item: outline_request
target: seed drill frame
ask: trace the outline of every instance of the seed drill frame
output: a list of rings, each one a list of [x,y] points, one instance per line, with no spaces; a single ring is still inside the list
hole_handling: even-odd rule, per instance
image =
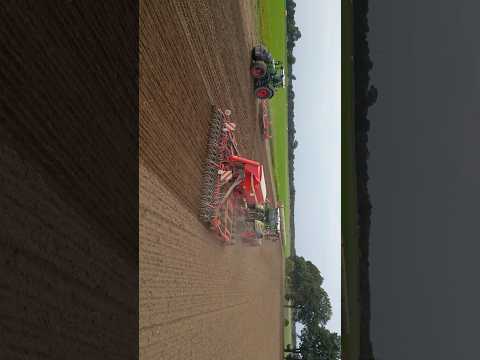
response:
[[[236,126],[230,119],[231,111],[227,110],[223,111],[218,108],[214,107],[208,142],[208,155],[203,174],[203,182],[200,201],[200,217],[203,222],[207,223],[214,232],[227,244],[235,243],[235,216],[244,218],[247,210],[265,204],[266,196],[266,186],[263,166],[259,162],[240,156],[234,133]],[[253,231],[242,230],[239,236],[242,240],[251,241],[262,238],[262,230],[256,222],[248,223],[253,226]]]

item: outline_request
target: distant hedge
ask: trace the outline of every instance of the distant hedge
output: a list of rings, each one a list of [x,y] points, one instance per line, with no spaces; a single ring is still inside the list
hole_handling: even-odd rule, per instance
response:
[[[295,138],[294,105],[294,100],[295,94],[293,90],[293,81],[295,77],[292,70],[292,66],[296,60],[293,54],[293,49],[297,40],[301,37],[301,33],[295,22],[295,13],[296,3],[292,0],[286,0],[287,18],[287,64],[286,64],[288,76],[286,86],[288,102],[288,153],[289,165],[288,163],[289,173],[290,201],[290,218],[291,230],[292,252],[295,255],[295,224],[294,220],[295,204],[294,168],[295,153],[294,152],[299,143]]]
[[[370,335],[370,295],[369,272],[369,243],[372,207],[368,190],[368,161],[369,157],[368,142],[368,134],[370,127],[370,121],[368,117],[368,109],[376,102],[378,93],[376,88],[370,84],[370,71],[373,66],[370,56],[369,46],[367,37],[369,30],[368,18],[369,4],[368,0],[353,1],[354,37],[354,68],[355,82],[354,87],[355,109],[355,142],[357,185],[360,256],[359,260],[361,313],[360,346],[360,359],[374,359]]]

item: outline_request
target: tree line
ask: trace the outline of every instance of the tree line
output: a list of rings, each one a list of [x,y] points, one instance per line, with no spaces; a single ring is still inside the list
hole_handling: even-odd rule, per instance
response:
[[[322,286],[324,280],[318,268],[311,262],[301,257],[294,255],[288,259],[287,266],[287,271],[289,282],[288,291],[285,298],[288,302],[286,306],[292,309],[294,321],[303,325],[300,335],[300,343],[293,348],[288,347],[283,350],[286,352],[285,360],[339,360],[341,356],[341,338],[337,333],[331,332],[325,327],[332,315],[332,309],[329,297],[327,293]]]
[[[368,143],[368,133],[370,129],[370,121],[368,117],[368,109],[377,101],[378,91],[370,82],[370,71],[374,65],[371,59],[367,36],[369,31],[368,16],[369,4],[368,0],[358,0],[353,3],[354,19],[354,66],[355,82],[354,86],[355,106],[355,144],[357,183],[360,255],[360,290],[361,312],[361,334],[360,359],[373,359],[373,352],[370,337],[370,296],[369,273],[369,241],[372,207],[368,190],[368,160],[369,156]],[[289,176],[291,211],[291,227],[292,245],[294,249],[295,237],[294,210],[295,206],[294,165],[295,156],[294,151],[298,147],[298,142],[295,138],[294,105],[295,94],[293,90],[293,81],[295,77],[292,70],[292,66],[296,61],[293,51],[296,41],[301,38],[301,33],[295,22],[295,13],[296,3],[292,0],[287,0],[287,72],[290,76],[287,79],[288,113],[288,142],[289,164]],[[298,308],[295,312],[299,322],[305,321],[302,311]],[[308,357],[301,357],[298,352],[292,352],[290,359],[311,359]],[[300,336],[301,343],[311,334]]]
[[[295,77],[293,73],[292,66],[296,60],[293,51],[295,44],[301,37],[301,33],[295,22],[295,13],[296,3],[292,0],[286,0],[286,6],[287,14],[286,18],[287,34],[287,61],[286,68],[288,76],[287,77],[286,86],[288,106],[288,112],[287,116],[288,122],[288,159],[290,198],[290,216],[292,249],[294,249],[295,239],[295,224],[294,220],[295,198],[294,173],[294,164],[295,156],[294,152],[298,145],[298,141],[295,139],[294,102],[295,94],[293,90],[293,81]]]
[[[354,70],[355,82],[354,87],[355,109],[355,144],[358,208],[360,259],[359,263],[360,283],[361,321],[360,354],[360,359],[374,359],[370,335],[370,295],[369,272],[369,243],[372,207],[368,190],[368,161],[370,153],[368,147],[368,133],[370,129],[370,121],[368,117],[368,110],[377,101],[378,91],[370,82],[370,71],[373,66],[370,54],[368,39],[369,26],[368,22],[369,0],[364,0],[353,1],[354,37]]]

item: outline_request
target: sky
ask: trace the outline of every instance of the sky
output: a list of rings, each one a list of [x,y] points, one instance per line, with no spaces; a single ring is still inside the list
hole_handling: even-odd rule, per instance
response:
[[[370,262],[372,329],[373,349],[377,359],[402,360],[431,359],[442,360],[478,358],[478,334],[480,294],[479,279],[480,233],[479,229],[480,177],[480,47],[478,39],[480,32],[480,2],[464,0],[418,1],[414,0],[392,1],[370,0],[369,22],[370,26],[369,43],[373,62],[372,83],[378,88],[379,96],[376,104],[370,111],[371,128],[369,136],[370,159],[369,164],[369,190],[373,207],[370,246]]]
[[[293,66],[295,99],[294,103],[296,138],[300,144],[295,152],[295,238],[297,255],[302,256],[311,261],[318,267],[324,279],[323,286],[331,299],[333,315],[326,327],[340,334],[341,326],[341,244],[340,189],[341,181],[340,164],[340,125],[341,121],[340,76],[340,31],[341,19],[340,2],[336,0],[302,0],[297,2],[295,20],[302,34],[294,49],[296,62]]]

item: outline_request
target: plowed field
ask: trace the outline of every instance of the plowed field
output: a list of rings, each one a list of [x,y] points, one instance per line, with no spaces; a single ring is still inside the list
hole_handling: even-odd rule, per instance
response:
[[[282,260],[280,244],[264,241],[263,247],[248,247],[241,244],[225,247],[197,219],[202,167],[206,154],[211,105],[232,109],[232,117],[238,126],[237,138],[242,155],[259,160],[268,165],[264,144],[261,138],[257,110],[257,102],[252,93],[252,81],[249,75],[250,50],[256,42],[255,23],[255,1],[234,0],[222,1],[143,1],[140,5],[140,199],[140,246],[139,250],[140,272],[140,359],[220,359],[280,359],[282,355]],[[268,181],[268,190],[272,195],[272,183]]]

